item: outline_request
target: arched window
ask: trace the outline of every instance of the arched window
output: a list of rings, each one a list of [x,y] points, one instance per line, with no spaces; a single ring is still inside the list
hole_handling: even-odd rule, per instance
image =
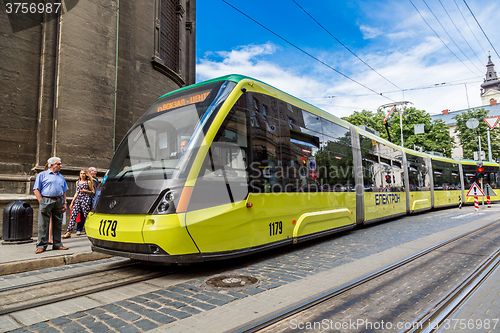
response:
[[[152,62],[155,69],[168,76],[182,86],[185,84],[181,68],[180,57],[181,59],[181,25],[186,12],[185,5],[185,0],[156,0],[155,27],[155,48]]]

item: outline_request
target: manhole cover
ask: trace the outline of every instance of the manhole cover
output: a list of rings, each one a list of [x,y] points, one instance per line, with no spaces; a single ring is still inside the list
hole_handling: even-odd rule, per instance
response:
[[[206,281],[206,284],[212,287],[227,288],[243,287],[254,284],[259,280],[256,278],[251,276],[241,275],[224,275],[211,278]]]

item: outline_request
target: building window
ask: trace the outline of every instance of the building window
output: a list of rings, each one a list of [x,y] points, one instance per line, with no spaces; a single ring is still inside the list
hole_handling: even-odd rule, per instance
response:
[[[179,29],[181,20],[184,15],[185,11],[179,0],[156,0],[155,40],[155,50],[152,63],[154,68],[176,81],[183,86],[183,80],[180,75],[180,33]]]
[[[179,44],[179,29],[177,9],[178,5],[178,1],[166,0],[161,0],[160,5],[160,34],[159,53],[160,57],[164,62],[166,66],[175,72],[178,72]]]

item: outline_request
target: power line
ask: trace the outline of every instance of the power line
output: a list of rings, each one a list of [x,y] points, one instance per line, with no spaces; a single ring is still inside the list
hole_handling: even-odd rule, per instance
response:
[[[411,91],[431,89],[448,87],[467,84],[478,83],[483,82],[481,81],[470,81],[468,82],[444,83],[440,83],[431,85],[418,87],[403,89],[403,93],[405,91]],[[343,98],[358,97],[371,96],[371,94],[358,94],[356,95],[335,95],[325,96],[317,97],[319,96],[302,97],[305,98],[320,98],[322,99]],[[392,90],[394,91],[390,91],[382,92],[382,94],[388,94],[400,92],[400,90]]]
[[[462,64],[474,74],[476,74],[451,50],[437,33],[430,25],[425,19],[421,13],[411,0],[409,0],[409,1],[418,13],[422,19],[427,25],[434,33],[448,50],[459,60]]]
[[[448,32],[439,19],[435,14],[431,8],[429,6],[425,0],[422,0],[431,13],[442,28],[444,31],[448,36],[453,43],[458,49],[477,70],[482,74],[481,70],[478,68],[477,67],[462,50]],[[466,64],[464,63],[463,63],[464,65]]]
[[[485,54],[486,54],[486,50],[484,49],[476,36],[468,23],[462,11],[458,5],[456,1],[457,0],[453,0],[456,6],[462,17],[469,29],[471,33],[474,37],[480,48],[484,53]]]
[[[399,87],[381,74],[362,59],[351,50],[338,39],[327,29],[319,22],[308,12],[300,5],[294,0],[291,0],[301,9],[315,22],[332,37],[341,45],[359,60],[369,68],[385,80],[395,87],[401,90],[403,89]]]
[[[457,31],[473,53],[480,63],[482,64],[482,62],[479,58],[476,53],[468,42],[462,34],[460,30],[457,26],[452,18],[443,4],[441,0],[439,0],[440,3],[448,17],[454,26]]]
[[[371,108],[373,107],[364,108],[366,107],[354,106],[337,105],[331,104],[327,104],[323,103],[322,105],[321,103],[317,105],[320,106],[330,107],[341,108],[348,109],[346,108],[357,110],[361,109],[369,111],[376,111],[376,109]]]
[[[480,24],[472,11],[465,0],[463,0],[463,1],[467,7],[474,18],[476,22],[480,28],[486,38],[497,55],[500,59],[500,56],[493,45]]]
[[[343,73],[331,66],[299,47],[294,44],[278,34],[265,26],[248,15],[232,5],[225,0],[221,0],[226,4],[231,7],[238,12],[254,22],[274,35],[287,43],[298,50],[317,61],[332,70],[344,77],[361,86],[373,92],[374,93],[392,101],[395,101],[390,98],[372,89]]]

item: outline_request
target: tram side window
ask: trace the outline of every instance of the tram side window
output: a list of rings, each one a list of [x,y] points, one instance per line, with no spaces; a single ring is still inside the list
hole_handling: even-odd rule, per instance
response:
[[[333,191],[337,192],[354,191],[355,187],[353,164],[352,143],[350,130],[322,118],[322,128],[324,135],[320,150],[317,154],[316,159],[319,176],[319,181],[324,191]]]
[[[465,189],[470,189],[473,183],[475,182],[479,185],[479,179],[477,171],[477,166],[475,165],[468,165],[462,164],[462,166],[464,177],[464,183]]]
[[[248,139],[250,143],[250,153],[251,159],[250,164],[250,191],[253,193],[258,193],[281,192],[281,184],[280,173],[276,171],[280,168],[280,158],[279,135],[280,131],[278,117],[278,103],[275,98],[263,94],[247,92],[248,97],[252,102],[248,111],[250,116],[249,133]]]
[[[309,112],[302,110],[301,111],[304,122],[304,126],[302,126],[308,130],[318,133],[322,133],[323,131],[322,126],[323,122],[322,121],[323,119]]]
[[[500,184],[499,173],[498,167],[494,166],[484,166],[484,177],[482,180],[485,184],[489,184],[492,189],[496,189],[500,188]],[[477,168],[476,164],[472,165],[468,165],[462,164],[463,171],[464,175],[465,189],[470,189],[473,183],[476,182],[479,186],[480,180],[478,176]]]
[[[295,106],[285,103],[280,103],[280,107],[281,155],[281,163],[282,184],[283,191],[290,192],[318,192],[323,190],[318,178],[316,157],[322,141],[323,141],[322,134],[310,129],[306,129],[306,118],[310,123],[315,122],[320,125],[313,128],[317,130],[321,130],[321,123],[318,117],[311,114]]]
[[[379,192],[379,186],[377,185],[376,176],[377,172],[376,167],[379,159],[378,155],[374,149],[376,142],[360,134],[360,140],[362,160],[363,177],[364,189],[365,192]]]
[[[284,121],[284,125],[293,130],[300,131],[300,128],[305,128],[305,124],[302,110],[299,108],[288,103],[282,102],[279,104],[280,120]]]
[[[380,152],[381,162],[385,167],[385,179],[387,183],[386,187],[392,192],[404,191],[404,171],[402,167],[402,153],[401,149],[393,148],[380,143],[378,143]]]
[[[432,160],[432,165],[434,177],[434,190],[458,190],[461,188],[459,172],[459,168],[457,163],[441,161],[436,160]]]
[[[500,184],[499,185],[499,180],[498,167],[492,166],[484,166],[484,180],[485,184],[489,184],[490,185],[492,189],[498,189]]]
[[[364,192],[393,192],[404,191],[404,171],[402,167],[402,155],[401,150],[390,147],[364,136],[360,134],[360,139],[362,159],[364,186]]]
[[[289,130],[284,129],[285,136],[290,138],[283,148],[283,168],[285,176],[285,190],[288,192],[314,192],[323,191],[320,185],[317,181],[317,174],[310,173],[317,168],[316,156],[320,145],[320,134],[316,133],[309,133],[302,127],[301,131]]]
[[[229,113],[210,146],[200,170],[199,176],[196,182],[189,205],[189,210],[195,210],[245,200],[248,194],[248,180],[247,163],[248,159],[247,124],[247,113],[236,105]]]
[[[428,170],[427,162],[427,158],[410,154],[409,152],[407,155],[409,182],[409,187],[410,191],[430,191],[430,180]]]

